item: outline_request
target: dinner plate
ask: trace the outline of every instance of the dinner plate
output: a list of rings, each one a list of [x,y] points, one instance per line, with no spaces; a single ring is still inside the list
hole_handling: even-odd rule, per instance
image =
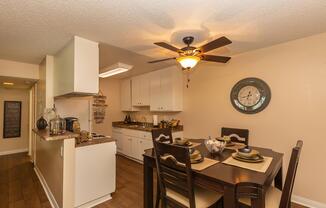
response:
[[[243,162],[254,163],[259,163],[264,161],[264,157],[260,155],[257,155],[257,157],[251,158],[250,159],[248,158],[239,157],[237,153],[233,153],[232,156],[235,159]]]

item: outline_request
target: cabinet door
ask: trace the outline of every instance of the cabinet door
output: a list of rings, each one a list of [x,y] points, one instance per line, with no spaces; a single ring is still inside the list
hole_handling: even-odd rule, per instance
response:
[[[172,73],[168,70],[162,70],[160,78],[160,94],[161,98],[160,102],[161,106],[160,110],[163,111],[168,111],[172,110],[173,106],[173,99],[172,78]]]
[[[123,152],[123,140],[122,133],[118,132],[114,130],[113,129],[112,138],[116,140],[117,147],[117,151],[121,153]]]
[[[133,77],[131,81],[132,83],[132,87],[131,92],[132,90],[132,105],[135,106],[139,106],[141,105],[140,96],[141,96],[140,93],[140,78],[138,75],[137,77]]]
[[[160,71],[151,73],[150,82],[150,110],[153,111],[161,111],[161,75]]]
[[[127,155],[128,156],[132,157],[132,137],[124,135],[123,138],[123,154]]]
[[[148,106],[150,103],[150,75],[148,74],[144,74],[146,75],[141,75],[139,81],[140,81],[139,85],[140,93],[139,91],[140,99],[139,97],[140,104],[144,106]]]
[[[141,139],[139,138],[138,154],[138,155],[137,159],[142,161],[143,160],[143,156],[141,155],[143,155],[145,150],[148,149],[153,148],[153,144],[152,140],[148,139]]]
[[[131,99],[131,81],[130,79],[126,79],[121,82],[121,110],[124,111],[130,111],[132,110]]]

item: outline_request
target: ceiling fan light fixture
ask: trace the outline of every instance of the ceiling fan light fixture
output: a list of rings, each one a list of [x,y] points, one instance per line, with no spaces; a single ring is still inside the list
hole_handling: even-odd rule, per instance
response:
[[[200,57],[196,56],[181,56],[176,59],[177,61],[178,62],[179,62],[182,67],[186,69],[190,69],[196,66],[199,61],[200,61]]]

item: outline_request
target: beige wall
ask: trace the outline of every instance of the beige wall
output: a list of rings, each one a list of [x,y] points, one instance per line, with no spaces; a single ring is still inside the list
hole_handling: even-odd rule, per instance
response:
[[[52,108],[54,103],[53,96],[53,76],[54,64],[54,60],[53,56],[51,56],[47,55],[42,61],[40,64],[38,69],[39,73],[39,80],[37,83],[37,107],[36,118],[38,119],[44,112],[45,108]]]
[[[245,128],[250,129],[250,145],[268,147],[280,152],[284,153],[284,163],[287,167],[291,149],[295,144],[297,139],[302,139],[304,143],[303,150],[295,185],[294,194],[322,203],[326,203],[325,189],[326,185],[326,170],[324,150],[326,146],[326,140],[324,135],[326,114],[326,63],[325,59],[326,45],[326,33],[310,37],[238,55],[232,58],[229,64],[223,65],[202,62],[191,76],[190,89],[184,89],[184,110],[180,115],[185,127],[185,136],[197,138],[219,135],[221,126]],[[230,102],[230,91],[236,82],[247,77],[259,77],[268,83],[272,92],[272,98],[268,107],[260,113],[252,115],[247,115],[240,113],[233,108]]]
[[[106,110],[106,114],[104,122],[101,124],[96,124],[94,120],[93,124],[93,131],[99,133],[107,135],[112,135],[112,121],[118,121],[122,119],[123,117],[123,113],[121,112],[120,103],[120,80],[116,79],[108,78],[104,79],[100,79],[100,88],[104,95],[107,96],[107,102],[108,106]]]
[[[25,78],[30,79],[38,79],[39,77],[38,65],[12,61],[0,59],[0,76],[13,77]]]
[[[29,129],[28,131],[29,125],[29,91],[27,90],[8,89],[0,88],[0,155],[2,151],[3,152],[19,150],[26,150],[26,152],[28,148],[29,136]],[[22,106],[21,131],[21,137],[17,138],[13,138],[3,139],[3,131],[4,101],[20,101],[22,102]]]

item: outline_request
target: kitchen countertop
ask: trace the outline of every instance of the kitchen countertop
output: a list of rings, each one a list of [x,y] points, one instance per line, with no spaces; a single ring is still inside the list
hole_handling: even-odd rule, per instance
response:
[[[79,136],[80,135],[72,132],[67,131],[63,134],[59,135],[50,135],[50,132],[48,128],[47,128],[43,130],[33,129],[33,132],[39,136],[43,139],[47,141],[50,141],[61,140],[75,138]]]
[[[145,128],[141,125],[143,124],[126,124],[122,121],[118,121],[116,122],[112,122],[112,126],[114,127],[130,129],[135,130],[151,132],[152,129],[158,129],[155,127],[153,127],[153,125],[149,123],[147,123]],[[184,126],[180,125],[179,126],[172,128],[172,132],[178,132],[183,131],[183,127]]]
[[[114,142],[117,140],[110,137],[106,137],[104,138],[96,139],[92,139],[85,142],[79,143],[76,142],[75,148],[76,147],[82,147],[91,145],[102,144],[100,143]]]

